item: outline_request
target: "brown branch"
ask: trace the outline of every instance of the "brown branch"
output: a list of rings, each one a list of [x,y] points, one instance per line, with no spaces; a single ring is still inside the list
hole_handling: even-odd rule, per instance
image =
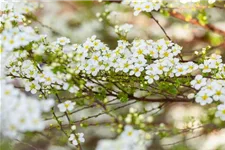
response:
[[[17,139],[14,140],[24,145],[26,145],[30,147],[35,150],[44,150],[42,149],[36,148],[36,147],[28,143],[21,141]]]
[[[171,146],[184,142],[184,140],[182,140],[172,143],[164,144],[161,146]],[[204,135],[203,133],[195,136],[193,136],[189,138],[185,139],[185,141],[190,141],[190,140],[198,138]]]
[[[58,118],[57,117],[54,111],[54,108],[52,108],[52,113],[59,126],[61,131],[65,134],[66,137],[69,137],[63,128],[62,124]]]
[[[96,126],[109,126],[117,123],[113,121],[104,121],[102,122],[86,122],[84,123],[86,127],[87,125],[88,127],[91,126],[95,127]],[[53,130],[57,128],[58,127],[60,126],[56,125],[56,126],[51,125],[53,126],[46,127],[45,130]],[[65,129],[69,129],[70,127],[68,124],[64,124],[63,126]],[[75,123],[74,125],[81,125],[79,123]]]
[[[156,18],[150,13],[151,17],[158,25],[164,33],[165,35],[168,39],[168,40],[172,41],[172,40],[168,35],[165,30]]]
[[[96,118],[101,115],[104,114],[109,113],[114,111],[128,106],[132,104],[137,103],[135,102],[137,101],[133,102],[120,106],[110,110],[106,111],[104,111],[96,115],[90,116],[86,118],[76,121],[73,123],[80,122],[87,120],[91,118]]]
[[[225,31],[224,31],[220,29],[219,29],[213,25],[209,24],[205,25],[200,24],[200,22],[196,19],[194,19],[186,20],[185,16],[184,16],[178,12],[174,9],[169,12],[171,16],[172,16],[185,22],[191,23],[191,24],[199,26],[204,28],[208,30],[210,30],[221,35],[225,36]],[[120,0],[109,0],[109,2],[119,3],[122,1]],[[213,6],[216,8],[218,8],[218,6]],[[223,9],[225,8],[223,7],[222,7]]]
[[[130,95],[129,97],[130,99],[134,99],[138,101],[149,102],[172,102],[170,103],[175,102],[192,102],[192,100],[183,98],[165,98],[153,99],[149,99],[144,97],[142,98],[138,98]]]
[[[151,12],[150,15],[153,20],[154,20],[161,29],[167,38],[169,40],[173,42],[173,41],[170,37],[162,26],[159,22],[152,14]],[[183,61],[183,58],[181,54],[178,54],[179,58],[180,56],[181,61]]]
[[[185,22],[191,23],[191,24],[199,26],[204,28],[208,30],[210,30],[221,35],[225,36],[225,31],[224,31],[220,29],[219,29],[213,25],[211,24],[202,25],[198,20],[193,18],[189,20],[186,19],[185,16],[180,13],[176,11],[173,10],[169,12],[172,17],[176,18]]]

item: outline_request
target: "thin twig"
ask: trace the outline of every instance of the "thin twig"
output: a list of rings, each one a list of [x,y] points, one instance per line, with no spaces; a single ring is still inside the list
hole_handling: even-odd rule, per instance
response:
[[[14,140],[20,143],[28,146],[36,150],[44,150],[42,149],[37,148],[32,145],[25,142],[23,142],[17,139]]]
[[[153,13],[150,13],[151,17],[158,25],[164,33],[169,40],[172,41],[170,37],[168,35],[165,30],[159,22],[152,14]]]

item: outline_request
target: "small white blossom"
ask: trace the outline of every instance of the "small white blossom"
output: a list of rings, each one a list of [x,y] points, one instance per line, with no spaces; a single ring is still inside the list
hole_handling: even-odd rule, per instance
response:
[[[201,91],[197,93],[196,98],[196,102],[199,103],[201,104],[199,105],[204,105],[209,104],[213,102],[213,99],[211,97],[212,95],[206,91]]]
[[[81,143],[85,142],[84,135],[83,133],[77,133],[76,135],[78,139],[78,141],[77,140],[75,136],[75,134],[71,134],[69,138],[69,142],[70,140],[72,144],[76,146],[77,146],[79,141],[79,143]]]
[[[119,26],[117,24],[115,27],[115,32],[120,35],[126,36],[129,31],[130,31],[133,26],[134,25],[128,24],[124,24]]]
[[[72,126],[71,127],[72,130],[76,130],[76,126],[74,125]]]
[[[30,81],[32,82],[27,81],[25,85],[25,91],[31,91],[32,94],[34,94],[39,90],[40,90],[41,87],[37,81]]]
[[[206,85],[206,78],[203,78],[202,75],[197,75],[194,80],[191,81],[191,83],[192,87],[193,87],[198,90],[202,87]]]
[[[150,12],[154,10],[156,10],[156,11],[160,9],[161,3],[160,5],[160,1],[156,0],[155,1],[147,0],[138,0],[140,1],[133,0],[135,1],[131,0],[123,0],[123,2],[121,3],[125,4],[130,5],[130,7],[134,8],[135,11],[134,14],[136,17],[140,12],[144,11],[145,12]]]
[[[67,37],[62,37],[57,39],[57,43],[63,46],[70,43],[70,39],[66,38]]]
[[[225,102],[225,87],[218,86],[214,89],[212,90],[214,90],[213,99],[216,101],[221,100],[219,101]]]
[[[225,104],[220,104],[222,105],[218,105],[217,108],[218,109],[215,115],[217,116],[215,117],[219,117],[221,120],[225,121]]]
[[[59,107],[60,112],[72,111],[73,110],[76,103],[74,102],[72,102],[68,100],[62,103],[58,104],[58,109]]]

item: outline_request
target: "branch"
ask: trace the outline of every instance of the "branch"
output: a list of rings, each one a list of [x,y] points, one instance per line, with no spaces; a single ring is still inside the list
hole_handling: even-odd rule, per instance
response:
[[[164,33],[165,35],[168,39],[168,40],[172,41],[170,37],[168,35],[165,30],[161,25],[157,19],[150,13],[151,17],[158,25]]]
[[[186,20],[185,16],[184,16],[181,14],[177,12],[174,9],[169,12],[171,16],[172,16],[185,22],[186,22],[202,27],[208,30],[210,30],[221,35],[225,36],[225,31],[224,31],[220,29],[219,29],[213,25],[209,24],[205,25],[200,24],[200,22],[196,19],[192,19],[188,21]],[[117,3],[121,3],[122,0],[109,0],[109,2]],[[224,7],[214,6],[212,7],[217,8],[224,9]]]
[[[19,140],[17,139],[13,139],[16,141],[24,145],[26,145],[35,150],[44,150],[42,149],[37,148],[30,144]]]
[[[199,26],[204,28],[208,30],[210,30],[221,35],[225,36],[225,31],[222,30],[217,28],[213,25],[209,24],[203,25],[196,19],[193,18],[189,20],[186,19],[185,16],[180,13],[173,10],[169,12],[172,17],[179,19],[185,22],[191,23],[191,24]]]
[[[154,99],[149,99],[144,97],[142,98],[138,98],[130,95],[129,97],[130,99],[134,99],[138,101],[149,102],[172,102],[170,103],[175,102],[192,102],[192,100],[191,99],[179,98],[168,98]]]
[[[92,118],[96,118],[101,115],[112,112],[119,109],[126,107],[132,104],[137,103],[135,102],[137,101],[133,102],[120,106],[110,110],[101,112],[101,113],[91,116],[88,117],[74,122],[73,123],[83,122],[84,121]]]
[[[171,146],[184,142],[184,140],[182,140],[172,143],[164,144],[161,146]],[[193,136],[189,138],[185,139],[185,141],[190,141],[190,140],[198,138],[204,135],[203,133],[195,136]]]

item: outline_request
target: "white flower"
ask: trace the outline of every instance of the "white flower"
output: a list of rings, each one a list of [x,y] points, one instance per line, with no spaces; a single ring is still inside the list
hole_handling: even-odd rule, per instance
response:
[[[80,144],[81,143],[85,142],[85,140],[83,136],[85,135],[82,133],[77,133],[76,135],[78,139],[78,140],[77,142],[75,135],[76,134],[71,134],[69,138],[69,141],[71,141],[73,145],[76,145],[74,146],[78,145],[78,141]]]
[[[210,4],[213,4],[216,0],[208,0],[209,5]]]
[[[76,139],[74,134],[70,134],[70,136],[68,140],[72,142],[73,145],[78,145],[78,143]]]
[[[55,102],[53,99],[49,99],[47,100],[43,100],[39,103],[41,103],[41,105],[43,112],[47,112],[50,111],[51,107],[53,107]]]
[[[160,9],[161,4],[158,2],[161,2],[157,0],[155,1],[150,1],[144,0],[140,1],[134,0],[133,1],[129,0],[123,0],[123,2],[121,3],[128,5],[130,5],[130,7],[134,8],[134,15],[137,16],[140,12],[144,11],[145,12],[150,12],[154,10],[156,10],[156,11]]]
[[[85,68],[87,74],[93,74],[91,75],[96,76],[98,74],[99,70],[100,69],[98,65],[89,65],[89,66]],[[90,62],[91,64],[91,61]]]
[[[133,56],[136,57],[142,58],[141,57],[143,58],[144,56],[145,55],[149,52],[145,46],[139,46],[141,47],[134,48],[134,52]]]
[[[78,137],[78,140],[83,143],[84,141],[85,143],[84,134],[82,133],[77,133]]]
[[[201,91],[197,93],[196,98],[196,102],[199,103],[201,104],[199,105],[204,105],[209,104],[213,102],[213,99],[211,97],[212,95],[211,94],[207,92],[207,90],[203,91]]]
[[[155,81],[153,80],[159,80],[159,76],[154,74],[150,74],[146,76],[145,75],[145,79],[149,82],[147,83],[151,84]]]
[[[129,74],[130,75],[136,75],[134,76],[138,77],[142,74],[141,73],[144,69],[144,68],[137,65],[130,68],[132,69]]]
[[[202,68],[202,72],[205,73],[211,72],[210,61],[204,61],[204,64],[200,64],[199,67],[201,70]]]
[[[16,89],[15,89],[13,85],[10,84],[8,85],[3,88],[1,88],[1,93],[2,95],[0,96],[7,98],[13,97],[17,97],[19,95],[19,91]]]
[[[66,38],[67,37],[62,37],[57,39],[57,43],[63,46],[70,43],[70,39]]]
[[[6,82],[1,81],[1,87],[2,85],[1,92],[1,93],[5,94],[1,97],[1,104],[0,102],[1,108],[0,118],[1,126],[1,134],[8,137],[13,138],[20,138],[22,132],[31,131],[29,132],[36,131],[41,131],[45,128],[45,123],[42,118],[42,112],[50,110],[45,107],[43,107],[43,101],[41,101],[28,97],[17,89],[11,84]],[[48,103],[48,100],[44,101]],[[47,105],[50,107],[53,105]]]
[[[74,85],[70,87],[69,90],[70,93],[77,93],[79,89],[76,85]]]
[[[33,41],[36,41],[40,39],[40,36],[36,34],[34,30],[30,27],[25,27],[21,25],[20,26],[12,28],[11,28],[4,30],[3,31],[1,34],[1,38],[4,42],[3,41],[2,46],[5,50],[6,51],[11,51],[16,48],[18,48],[22,46],[24,46],[28,44]]]
[[[32,94],[34,94],[39,90],[40,90],[41,87],[40,86],[38,82],[37,81],[33,81],[29,82],[30,81],[26,82],[25,87],[25,91],[31,91]]]
[[[179,76],[187,74],[187,72],[188,66],[184,64],[178,64],[174,67],[176,68],[173,70],[173,74],[174,72],[176,76]]]
[[[192,87],[193,87],[198,90],[202,87],[206,85],[206,78],[203,78],[202,75],[197,75],[194,80],[191,81],[191,83]]]
[[[173,52],[172,54],[171,50],[164,50],[166,51],[163,50],[159,52],[160,54],[160,58],[168,57],[171,58],[173,57]]]
[[[171,49],[174,56],[177,56],[181,51],[182,47],[176,44],[177,45],[174,45]]]
[[[58,104],[58,109],[59,107],[60,112],[72,111],[73,110],[76,103],[74,102],[72,102],[68,100],[63,103]]]
[[[129,141],[130,140],[134,142],[137,142],[137,140],[139,136],[137,135],[139,135],[139,131],[138,130],[134,130],[132,126],[126,125],[128,126],[125,126],[123,133],[121,134],[121,138],[122,137],[128,140]]]
[[[142,6],[143,10],[143,11],[150,12],[154,9],[153,3],[151,2],[145,2],[145,4],[144,2]]]
[[[122,60],[120,64],[122,66],[120,66],[122,71],[126,73],[129,71],[132,65],[132,62],[130,61]]]
[[[213,95],[213,99],[216,101],[221,100],[219,101],[225,102],[225,87],[221,88],[223,87],[218,86],[218,87],[214,89],[214,93],[216,94]]]
[[[133,127],[129,125],[128,125],[124,127],[124,130],[118,138],[118,140],[122,142],[124,147],[124,149],[130,149],[130,148],[134,150],[145,149],[147,148],[148,144],[150,144],[148,140],[147,142],[146,134],[143,130],[139,130],[133,129]]]
[[[220,104],[222,105],[218,105],[217,108],[218,109],[215,115],[216,117],[220,117],[221,120],[225,121],[225,104]]]
[[[126,36],[129,31],[130,31],[133,26],[132,24],[125,24],[118,26],[117,24],[115,27],[115,32],[120,35]]]
[[[158,58],[158,51],[154,48],[150,48],[149,51],[150,56],[152,56],[154,58]]]
[[[71,127],[72,130],[76,130],[76,126],[74,125],[72,126]]]
[[[198,65],[192,62],[188,62],[186,63],[187,67],[187,73],[191,73],[196,70],[198,69]]]

